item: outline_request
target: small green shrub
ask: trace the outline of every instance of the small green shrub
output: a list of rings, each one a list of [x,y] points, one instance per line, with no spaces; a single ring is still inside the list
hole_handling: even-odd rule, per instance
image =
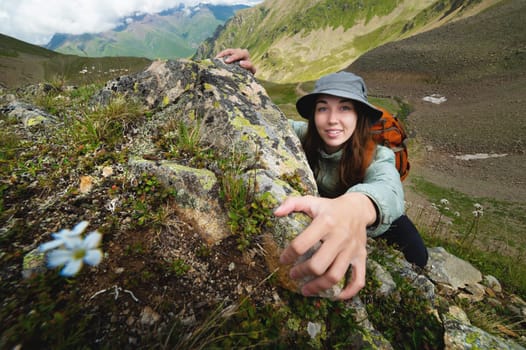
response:
[[[203,143],[202,136],[202,128],[203,118],[190,118],[194,120],[190,126],[184,122],[173,119],[169,121],[162,127],[156,142],[157,147],[162,151],[167,159],[175,159],[184,164],[197,168],[205,168],[209,163],[213,162],[216,156],[213,150],[210,146]]]
[[[191,266],[186,263],[183,259],[175,259],[172,263],[171,265],[171,269],[176,275],[180,277],[184,275],[190,270]]]
[[[221,170],[220,179],[220,198],[224,200],[225,206],[228,212],[229,219],[228,223],[232,232],[238,237],[238,249],[242,251],[250,245],[253,238],[261,234],[263,228],[271,226],[272,209],[275,205],[273,198],[268,192],[261,194],[257,194],[257,185],[254,171],[252,177],[243,177],[240,175],[246,175],[246,170],[251,168],[257,157],[251,158],[247,154],[233,151],[231,157],[224,159],[218,163]]]
[[[175,198],[176,189],[168,188],[160,183],[156,177],[147,173],[143,173],[141,178],[137,179],[136,183],[132,190],[137,196],[133,198],[128,198],[126,206],[132,209],[132,216],[136,225],[141,227],[151,225],[158,226],[163,225],[169,216],[169,210],[166,206],[171,200]]]
[[[410,285],[408,281],[402,278],[396,278],[397,292],[386,296],[377,295],[376,290],[380,287],[379,282],[372,278],[366,279],[366,285],[361,294],[365,296],[364,300],[369,319],[390,343],[397,349],[440,349],[444,348],[443,337],[444,330],[441,323],[432,312],[432,305],[426,300],[421,291]]]
[[[284,174],[279,178],[282,180],[289,184],[289,185],[301,195],[305,195],[307,191],[307,189],[304,184],[300,175],[296,172],[292,174]]]

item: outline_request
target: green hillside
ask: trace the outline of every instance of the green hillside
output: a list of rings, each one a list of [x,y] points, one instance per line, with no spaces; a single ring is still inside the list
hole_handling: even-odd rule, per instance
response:
[[[447,22],[476,13],[496,1],[492,0],[443,0],[433,1],[407,0],[402,2],[394,0],[370,0],[365,7],[361,1],[327,0],[302,0],[293,2],[280,0],[268,0],[254,7],[240,11],[218,32],[198,49],[197,57],[208,57],[226,47],[245,47],[249,49],[258,68],[258,78],[276,82],[289,82],[313,80],[325,73],[343,69],[364,53],[387,42],[401,39],[441,25]]]
[[[18,87],[33,83],[60,79],[74,83],[87,83],[105,81],[115,76],[127,74],[141,70],[149,64],[150,60],[144,58],[128,57],[114,57],[92,58],[61,54],[0,34],[0,86],[11,88]]]

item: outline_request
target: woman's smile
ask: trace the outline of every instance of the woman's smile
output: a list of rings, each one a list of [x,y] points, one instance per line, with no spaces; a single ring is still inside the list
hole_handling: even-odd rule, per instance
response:
[[[338,129],[328,129],[330,130],[326,130],[327,135],[332,138],[335,138],[341,135],[342,134],[342,130]]]

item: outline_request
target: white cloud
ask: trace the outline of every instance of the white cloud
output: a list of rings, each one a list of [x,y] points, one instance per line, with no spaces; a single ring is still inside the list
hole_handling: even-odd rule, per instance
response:
[[[182,3],[188,6],[194,6],[200,3],[215,4],[238,4],[255,5],[263,0],[214,0],[210,1],[188,0],[62,0],[1,0],[0,5],[0,33],[28,42],[41,45],[47,43],[55,33],[66,33],[71,34],[94,33],[112,29],[119,24],[121,18],[136,13],[156,13],[177,6]]]

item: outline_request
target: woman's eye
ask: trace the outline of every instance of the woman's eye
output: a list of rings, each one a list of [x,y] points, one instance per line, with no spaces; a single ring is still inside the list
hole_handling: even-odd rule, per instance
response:
[[[353,107],[348,105],[345,105],[340,108],[344,111],[352,111],[353,109]]]
[[[321,106],[317,108],[318,113],[319,112],[323,112],[327,110],[327,107],[323,106]]]

